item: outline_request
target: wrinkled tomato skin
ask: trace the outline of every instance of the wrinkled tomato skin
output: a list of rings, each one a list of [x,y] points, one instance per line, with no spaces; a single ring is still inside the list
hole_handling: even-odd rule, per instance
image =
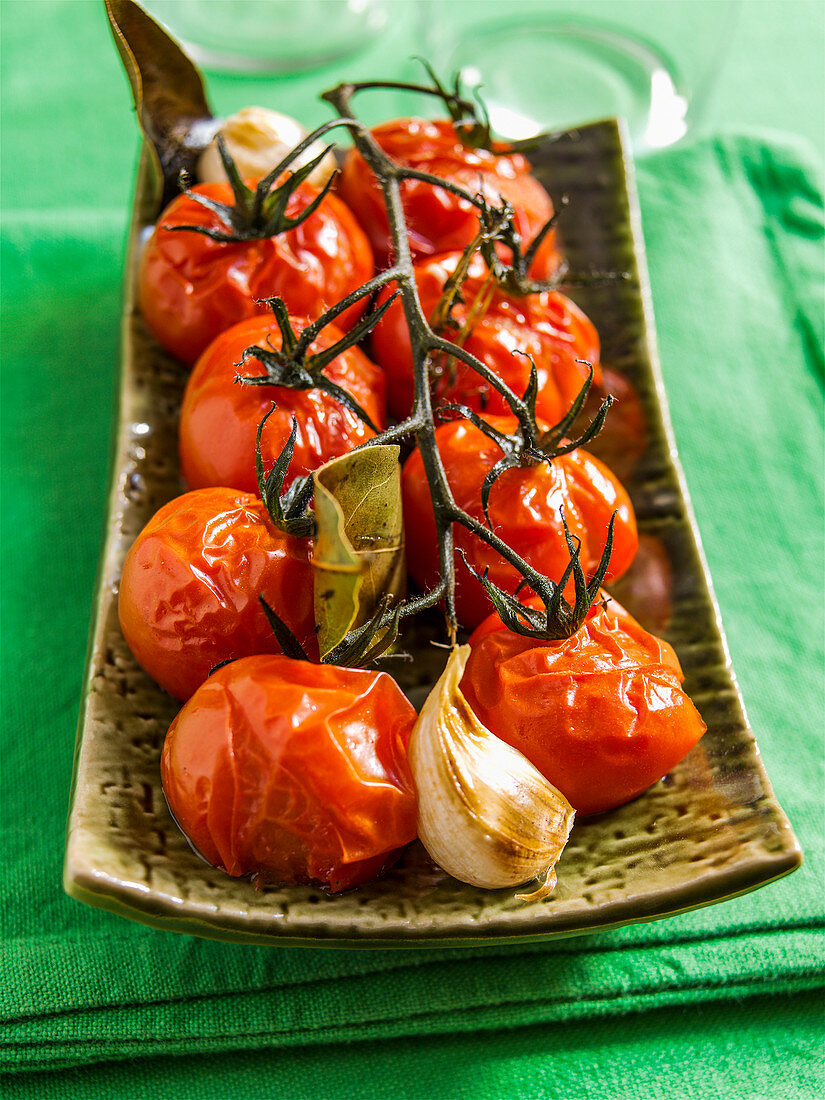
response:
[[[580,448],[547,463],[505,470],[491,488],[488,510],[493,531],[536,569],[556,581],[570,562],[559,509],[563,508],[570,532],[581,540],[580,559],[586,578],[595,572],[602,552],[611,515],[616,511],[613,551],[605,583],[626,571],[639,547],[634,511],[626,490],[606,466]],[[435,434],[439,452],[456,504],[484,524],[480,490],[486,475],[502,455],[497,445],[466,420],[454,420],[439,427]],[[417,585],[425,589],[434,585],[439,577],[436,532],[430,495],[420,452],[415,450],[403,469],[402,484],[408,565]],[[512,594],[522,579],[515,568],[464,528],[453,525],[456,550],[456,608],[460,623],[472,630],[489,615],[492,606],[480,582],[470,574],[457,552],[461,549],[474,570],[480,574],[487,570],[490,580]],[[487,417],[488,422],[502,431],[513,432],[516,422],[513,418]],[[572,580],[568,588],[568,599],[573,595]],[[525,589],[525,600],[532,594]]]
[[[297,390],[266,385],[245,385],[235,382],[237,375],[253,377],[265,374],[263,365],[252,357],[240,366],[244,350],[251,345],[281,347],[280,331],[270,312],[269,318],[250,318],[217,337],[200,358],[188,380],[181,406],[179,444],[182,477],[189,488],[223,485],[257,493],[255,461],[257,427],[274,402],[278,405],[265,424],[260,445],[266,474],[289,438],[294,417],[298,426],[295,447],[285,485],[374,437],[374,432],[355,414],[319,389]],[[385,425],[384,373],[358,349],[347,349],[325,369],[326,376],[349,393],[380,429]],[[343,335],[332,324],[324,329],[311,350],[327,347]],[[306,319],[292,318],[296,333],[309,324]]]
[[[161,774],[164,793],[177,822],[198,852],[209,862],[234,876],[253,875],[261,882],[288,885],[312,883],[336,893],[373,879],[416,834],[416,796],[405,749],[417,715],[392,679],[384,673],[294,661],[283,656],[251,656],[218,670],[192,697],[170,727],[162,753]]]
[[[633,619],[612,613],[610,605],[591,615],[574,637],[555,642],[541,642],[497,629],[478,639],[466,666],[461,687],[473,711],[492,732],[522,752],[547,779],[561,791],[582,817],[599,813],[631,801],[672,769],[700,739],[706,727],[692,702],[680,687],[683,678],[677,657],[669,645],[644,631]]]
[[[313,319],[372,277],[375,268],[368,241],[348,208],[332,195],[327,195],[317,210],[297,227],[267,239],[220,243],[201,233],[171,228],[187,224],[227,231],[216,215],[185,194],[178,196],[162,214],[144,249],[139,270],[139,301],[146,323],[162,347],[189,366],[218,334],[247,317],[270,312],[259,300],[277,296],[283,298],[289,310]],[[193,191],[224,204],[233,202],[230,185],[217,183],[196,186]],[[296,217],[318,192],[303,184],[288,202],[287,216]],[[363,312],[364,302],[359,302],[338,318],[338,325],[348,330]]]
[[[460,344],[500,377],[519,397],[524,394],[530,378],[530,354],[538,373],[537,417],[551,424],[557,423],[572,405],[588,375],[587,362],[594,366],[594,384],[601,382],[599,337],[594,326],[582,311],[562,293],[548,291],[516,298],[496,289],[482,315],[473,308],[475,301],[483,298],[488,270],[481,257],[475,256],[461,291],[464,301],[453,306],[452,317],[462,326],[472,310],[472,325],[469,333]],[[414,392],[413,370],[409,336],[401,300],[396,300],[371,336],[372,355],[387,374],[389,409],[398,421],[410,414]],[[433,384],[435,401],[461,403],[480,413],[506,415],[510,409],[498,391],[468,367],[456,361]],[[415,264],[415,278],[424,315],[431,319],[447,280],[453,274],[461,254],[451,252]],[[385,300],[391,292],[388,288],[380,300]],[[449,329],[442,335],[454,339]]]
[[[379,125],[370,132],[384,152],[401,166],[432,174],[462,187],[475,196],[481,189],[488,201],[497,206],[503,196],[515,209],[515,225],[524,243],[531,241],[553,214],[553,204],[548,194],[532,174],[528,160],[519,154],[495,155],[487,149],[471,149],[463,144],[450,121],[403,118]],[[479,231],[478,213],[472,203],[448,191],[417,180],[405,180],[401,186],[402,200],[408,227],[410,246],[414,258],[463,249]],[[380,188],[361,154],[353,148],[348,153],[336,188],[366,232],[379,267],[390,266],[393,251],[388,221]],[[531,271],[535,278],[549,278],[559,266],[559,257],[552,229],[538,250]]]
[[[251,495],[223,487],[190,492],[164,505],[141,532],[127,555],[120,584],[118,607],[122,632],[137,661],[163,689],[184,701],[207,679],[212,668],[223,661],[256,653],[281,652],[258,600],[260,594],[275,608],[312,657],[317,657],[309,544],[277,530],[269,520],[260,500]]]

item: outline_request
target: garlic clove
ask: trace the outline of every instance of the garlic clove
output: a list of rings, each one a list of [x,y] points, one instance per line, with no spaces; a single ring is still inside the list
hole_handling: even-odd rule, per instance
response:
[[[223,121],[215,136],[200,156],[197,167],[198,182],[227,182],[227,177],[217,147],[217,133],[221,134],[242,178],[257,179],[266,176],[286,154],[307,136],[308,131],[294,118],[265,108],[252,106],[244,108]],[[307,179],[314,186],[321,189],[336,169],[334,155],[330,152],[316,167]],[[308,162],[324,150],[323,143],[316,141],[290,165],[293,171]]]
[[[430,855],[441,868],[460,881],[484,888],[501,888],[519,885],[544,874],[544,881],[534,893],[516,897],[535,901],[551,892],[556,882],[555,867],[571,831],[575,810],[520,752],[493,735],[473,713],[459,686],[471,647],[454,647],[443,674],[425,702],[410,739],[408,753],[418,793],[418,835]]]

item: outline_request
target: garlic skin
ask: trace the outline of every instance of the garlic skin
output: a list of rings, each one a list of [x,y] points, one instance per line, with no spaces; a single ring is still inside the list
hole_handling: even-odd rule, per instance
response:
[[[475,715],[458,687],[470,652],[470,646],[454,647],[445,670],[425,702],[407,748],[418,795],[418,835],[429,854],[442,869],[459,880],[485,889],[517,886],[544,874],[544,881],[535,892],[517,898],[536,901],[550,893],[556,884],[555,866],[570,834],[576,811],[521,753],[492,734]]]
[[[242,179],[257,179],[266,176],[288,152],[307,136],[308,131],[294,118],[265,108],[252,106],[243,109],[223,121],[215,136],[200,156],[197,167],[198,182],[227,182],[227,177],[217,147],[217,133],[221,134]],[[316,167],[307,180],[320,190],[337,168],[334,155],[330,152]],[[290,170],[296,170],[322,152],[324,145],[317,140],[289,166]]]

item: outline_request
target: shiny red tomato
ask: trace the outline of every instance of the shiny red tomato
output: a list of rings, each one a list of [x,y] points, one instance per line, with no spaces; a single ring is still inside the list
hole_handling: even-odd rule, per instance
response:
[[[416,796],[405,749],[417,714],[388,674],[307,663],[280,656],[252,656],[218,669],[188,702],[169,729],[160,763],[163,788],[174,817],[195,848],[207,861],[234,876],[253,875],[257,882],[283,885],[316,884],[336,893],[374,879],[416,835]]]
[[[554,580],[560,577],[570,561],[560,513],[562,507],[570,532],[581,540],[580,561],[586,577],[595,572],[602,552],[611,515],[616,512],[613,551],[605,582],[626,572],[639,546],[634,511],[626,490],[606,466],[580,448],[546,463],[505,470],[492,486],[488,508],[493,530],[537,570]],[[465,419],[442,424],[435,433],[438,448],[456,504],[482,523],[481,487],[488,472],[503,455],[497,444]],[[435,525],[430,495],[420,452],[414,451],[404,466],[402,482],[408,566],[415,581],[424,588],[434,586],[439,576]],[[502,589],[513,593],[522,578],[499,554],[461,527],[454,525],[455,544],[479,575],[487,569],[489,578]],[[459,621],[467,628],[475,628],[490,612],[491,604],[480,582],[472,576],[456,554],[456,604]],[[515,430],[515,419],[500,417],[485,418],[502,433]]]
[[[294,417],[297,421],[297,436],[286,486],[298,475],[308,474],[331,459],[346,453],[375,435],[357,414],[320,389],[299,390],[267,385],[243,385],[234,381],[238,375],[253,377],[265,374],[264,366],[255,358],[239,364],[247,346],[281,347],[281,334],[271,312],[268,318],[258,317],[245,320],[217,337],[200,358],[188,380],[181,408],[179,439],[182,477],[190,488],[221,484],[256,493],[256,435],[260,422],[275,401],[277,407],[265,424],[260,445],[267,474],[289,437]],[[327,377],[346,391],[380,429],[385,425],[384,373],[358,349],[347,349],[324,369]],[[332,324],[326,327],[310,350],[327,348],[343,335]],[[296,332],[309,322],[293,318]]]
[[[477,717],[497,736],[521,751],[565,796],[581,815],[593,815],[630,801],[672,769],[700,739],[706,727],[692,702],[680,686],[684,676],[671,646],[643,630],[631,617],[617,614],[610,604],[596,609],[573,637],[559,641],[540,642],[501,629],[485,634],[473,648],[460,686]]]
[[[274,607],[311,655],[317,656],[311,568],[307,541],[284,534],[272,525],[259,498],[224,487],[192,491],[165,504],[143,529],[127,555],[120,584],[118,609],[123,635],[138,662],[160,686],[178,699],[186,699],[205,681],[214,666],[231,658],[280,650],[257,597],[261,595]]]
[[[372,277],[375,268],[369,243],[347,207],[330,194],[300,226],[267,239],[232,242],[216,241],[198,232],[174,230],[173,226],[194,225],[227,232],[219,217],[185,194],[178,196],[162,214],[140,260],[139,291],[141,310],[150,330],[163,347],[190,365],[218,334],[245,318],[269,312],[260,300],[277,296],[283,298],[290,310],[314,318]],[[295,217],[308,206],[318,191],[304,183],[292,196],[287,207],[288,217]],[[192,190],[224,204],[233,202],[229,184],[202,184]],[[343,328],[349,328],[364,310],[361,302],[338,318]]]
[[[525,244],[533,239],[554,212],[550,197],[531,172],[530,164],[521,154],[500,154],[464,145],[450,121],[404,118],[384,123],[370,132],[385,153],[400,165],[435,175],[461,186],[474,195],[480,192],[494,205],[504,196],[515,208],[515,226]],[[474,204],[448,191],[414,179],[402,183],[402,199],[408,226],[410,246],[414,256],[425,256],[462,249],[478,234],[479,222]],[[368,236],[379,266],[389,266],[392,247],[389,226],[381,192],[369,167],[355,148],[349,150],[337,187],[340,195],[353,211]],[[560,264],[552,229],[538,250],[531,271],[535,278],[548,278]]]
[[[524,394],[530,378],[530,361],[521,352],[532,356],[538,372],[537,416],[549,423],[557,423],[575,400],[588,376],[588,368],[579,359],[594,365],[594,383],[601,383],[598,334],[586,315],[567,297],[556,291],[513,297],[495,287],[487,298],[488,269],[481,256],[475,255],[462,288],[463,301],[455,304],[451,317],[462,326],[470,319],[469,332],[459,339],[448,329],[442,335],[459,343],[498,375],[519,397]],[[414,384],[409,334],[400,300],[395,301],[372,334],[372,354],[387,373],[389,408],[399,421],[409,414],[413,402]],[[457,402],[483,413],[508,414],[509,408],[499,393],[477,374],[459,362],[434,361],[434,396],[438,402]],[[416,282],[423,313],[431,320],[446,282],[455,271],[461,254],[454,252],[422,260],[415,265]],[[382,301],[389,296],[389,288],[382,296]]]

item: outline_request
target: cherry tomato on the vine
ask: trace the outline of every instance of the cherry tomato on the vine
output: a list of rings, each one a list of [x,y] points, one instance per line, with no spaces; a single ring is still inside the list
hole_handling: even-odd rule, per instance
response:
[[[403,118],[381,124],[370,132],[385,153],[401,165],[436,176],[459,185],[473,195],[481,192],[491,204],[498,205],[502,196],[514,206],[516,228],[526,246],[553,215],[553,202],[535,177],[526,158],[517,153],[506,154],[464,145],[451,121]],[[463,249],[479,232],[479,220],[474,204],[444,189],[415,179],[402,182],[402,200],[408,227],[410,247],[415,257]],[[354,212],[368,236],[379,266],[389,266],[392,246],[386,210],[373,173],[355,148],[349,150],[338,185],[338,192]],[[552,229],[539,247],[531,270],[536,279],[552,276],[560,263]]]
[[[118,610],[124,637],[138,662],[160,686],[177,698],[187,699],[208,676],[213,667],[231,658],[280,650],[257,596],[261,595],[277,611],[310,654],[317,656],[309,543],[285,534],[273,526],[260,500],[250,494],[222,487],[192,491],[165,504],[143,529],[127,555],[120,584]]]
[[[375,270],[369,242],[348,208],[333,195],[327,195],[317,210],[295,228],[264,239],[227,242],[214,240],[199,232],[179,230],[174,226],[191,225],[227,232],[218,216],[184,193],[163,212],[141,258],[139,281],[140,306],[147,324],[161,345],[182,361],[191,365],[216,335],[245,318],[269,312],[260,300],[277,296],[283,298],[292,312],[315,318],[371,278]],[[287,216],[296,218],[319,192],[303,183],[288,201]],[[193,191],[225,204],[233,202],[229,184],[199,184]],[[363,312],[364,302],[359,302],[338,319],[342,327],[349,328]]]
[[[606,466],[580,448],[545,463],[507,469],[497,478],[490,493],[488,510],[493,531],[538,571],[556,581],[570,562],[560,512],[562,508],[571,533],[581,540],[580,561],[586,577],[595,572],[602,552],[611,515],[615,512],[613,552],[605,583],[626,572],[639,546],[634,511],[626,490]],[[466,419],[441,424],[434,436],[456,504],[484,524],[481,491],[485,477],[502,455],[500,447]],[[416,449],[404,465],[402,482],[408,564],[411,574],[422,589],[435,585],[439,576],[436,531],[430,493],[420,452]],[[456,523],[453,528],[456,548],[456,605],[459,621],[468,628],[476,627],[489,613],[492,606],[480,582],[470,574],[457,552],[461,550],[476,573],[487,571],[490,580],[512,594],[522,580],[516,569],[478,538]],[[486,417],[501,432],[512,432],[517,424],[512,418]]]
[[[417,713],[387,673],[306,663],[279,656],[251,656],[218,669],[188,702],[169,729],[160,763],[163,788],[174,817],[195,848],[207,861],[235,876],[254,875],[257,882],[283,885],[316,884],[336,893],[374,879],[416,835],[416,795],[405,750]]]
[[[488,269],[481,256],[475,255],[462,286],[462,299],[453,306],[452,319],[468,331],[459,334],[446,328],[442,334],[478,358],[521,397],[528,386],[531,365],[527,355],[532,356],[538,374],[537,416],[551,424],[558,422],[573,403],[588,375],[587,363],[594,366],[594,383],[600,384],[599,339],[594,326],[576,304],[561,293],[548,291],[514,298],[490,283]],[[410,341],[401,301],[396,300],[373,332],[371,345],[374,358],[387,372],[389,409],[399,421],[409,414],[413,402],[414,384]],[[445,364],[443,357],[434,360],[431,372],[435,401],[462,403],[479,412],[507,415],[509,407],[496,389],[458,359]],[[447,281],[455,271],[461,254],[454,252],[422,260],[415,265],[415,276],[422,311],[431,320]]]
[[[469,705],[491,732],[522,752],[546,778],[560,790],[581,815],[592,815],[629,802],[673,768],[700,739],[706,728],[695,707],[680,686],[684,676],[671,646],[643,630],[628,614],[619,614],[610,603],[591,612],[576,635],[560,641],[538,641],[499,628],[479,636],[466,666],[461,686]]]
[[[236,382],[237,376],[258,377],[267,373],[259,360],[250,357],[241,365],[244,350],[251,346],[281,348],[281,333],[271,313],[268,317],[249,318],[220,335],[200,358],[188,380],[182,404],[179,430],[181,473],[189,488],[223,484],[251,492],[257,491],[255,458],[257,428],[274,401],[277,407],[264,426],[260,445],[267,474],[291,434],[293,418],[297,421],[297,436],[286,485],[375,436],[373,430],[354,412],[320,389],[293,389],[272,385],[247,385]],[[353,398],[380,430],[385,423],[384,373],[357,348],[345,350],[325,368],[324,374]],[[333,345],[343,333],[328,324],[310,350],[319,350]],[[296,333],[309,323],[304,319],[293,319]]]

